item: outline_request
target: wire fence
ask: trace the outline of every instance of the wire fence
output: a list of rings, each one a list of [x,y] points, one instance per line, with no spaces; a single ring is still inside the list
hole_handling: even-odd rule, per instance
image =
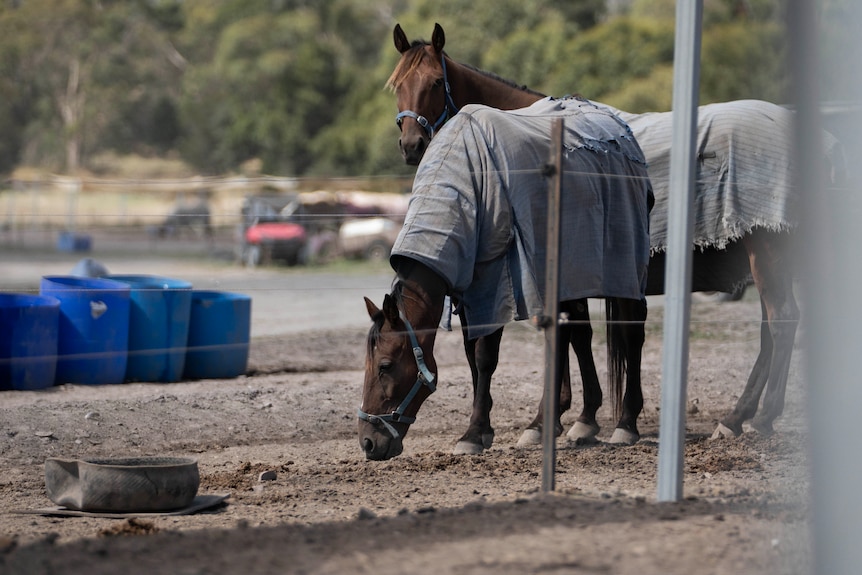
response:
[[[327,234],[337,233],[349,221],[387,218],[400,225],[406,212],[412,178],[345,178],[326,180],[261,176],[172,179],[132,179],[70,178],[55,176],[40,179],[4,181],[0,189],[0,243],[4,249],[7,270],[30,258],[34,250],[62,255],[68,268],[78,258],[127,258],[129,270],[142,258],[182,259],[191,256],[198,262],[216,262],[223,267],[212,270],[201,286],[205,289],[229,289],[249,294],[255,302],[290,301],[312,312],[322,299],[361,301],[362,296],[381,296],[395,275],[385,264],[374,269],[375,278],[345,285],[323,279],[313,285],[257,278],[249,267],[249,239],[244,235],[255,222],[292,223],[314,231],[303,239],[306,247],[319,240],[319,251]],[[749,318],[691,318],[692,332],[731,332],[755,343],[762,320],[757,314]],[[0,283],[0,292],[38,294],[40,274],[14,280],[7,273]],[[653,298],[646,322],[648,338],[661,330],[660,298]],[[268,259],[253,262],[273,264],[265,269],[283,274],[287,271],[301,273],[309,267],[287,268],[291,258],[277,259],[272,253]],[[607,320],[594,299],[590,323],[596,331],[596,341],[602,343]],[[141,351],[128,350],[129,357],[142,354],[183,352],[185,346],[163,346]],[[306,258],[315,271],[325,272],[334,259]],[[238,346],[234,342],[202,346],[208,351],[228,351]],[[64,360],[95,359],[98,353],[66,354]],[[518,172],[540,176],[544,167]],[[561,318],[560,325],[578,325],[577,321]],[[184,277],[181,266],[166,273]],[[732,335],[712,333],[709,337],[728,338]],[[205,206],[206,227],[199,226]],[[328,319],[323,317],[317,327],[326,328]],[[259,199],[265,209],[253,207]],[[270,319],[257,315],[254,321]]]

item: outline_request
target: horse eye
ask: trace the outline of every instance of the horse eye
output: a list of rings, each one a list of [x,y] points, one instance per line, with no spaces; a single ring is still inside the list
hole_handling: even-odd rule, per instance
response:
[[[390,360],[382,360],[378,365],[378,371],[379,375],[383,375],[388,373],[392,370],[393,366],[393,362]]]
[[[444,82],[443,78],[437,78],[434,83],[434,87],[438,88],[442,86]]]

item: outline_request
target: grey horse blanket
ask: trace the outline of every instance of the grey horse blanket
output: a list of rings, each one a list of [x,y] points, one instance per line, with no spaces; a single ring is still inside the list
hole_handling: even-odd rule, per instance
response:
[[[777,232],[792,231],[798,224],[798,192],[794,186],[792,143],[793,112],[775,104],[755,99],[699,106],[697,128],[694,242],[697,247],[723,249],[758,227]],[[656,202],[650,217],[651,248],[653,252],[664,252],[667,247],[668,201],[672,112],[633,114],[616,110],[621,118],[629,124],[646,157]],[[838,170],[843,169],[843,160],[837,140],[829,133],[823,131],[824,152],[828,163]]]
[[[649,204],[652,194],[643,154],[630,129],[612,109],[580,98],[544,99],[529,107],[512,111],[502,111],[478,105],[465,106],[433,139],[417,171],[405,222],[391,252],[393,268],[402,256],[420,261],[445,279],[452,295],[462,303],[471,338],[486,335],[508,322],[542,314],[545,274],[548,182],[540,171],[550,158],[552,121],[564,118],[564,140],[560,298],[564,300],[592,297],[644,298],[649,256]]]

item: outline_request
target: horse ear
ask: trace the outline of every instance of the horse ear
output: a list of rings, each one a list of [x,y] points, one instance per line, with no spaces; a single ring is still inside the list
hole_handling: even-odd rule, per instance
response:
[[[445,35],[442,26],[437,23],[436,22],[432,36],[432,45],[436,53],[442,54],[445,43]]]
[[[364,298],[367,311],[369,315],[372,320],[376,320],[381,313],[381,310],[368,298],[366,297]]]
[[[384,297],[383,306],[383,313],[384,317],[391,325],[395,326],[400,319],[400,315],[395,298],[388,294]]]
[[[399,53],[403,53],[407,51],[410,47],[410,43],[400,25],[396,23],[393,33],[394,44]]]

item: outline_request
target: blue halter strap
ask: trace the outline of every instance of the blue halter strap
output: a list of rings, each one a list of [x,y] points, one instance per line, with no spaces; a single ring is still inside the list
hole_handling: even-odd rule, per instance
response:
[[[429,138],[433,138],[435,133],[452,116],[458,112],[458,108],[455,104],[452,98],[450,85],[448,81],[445,57],[441,55],[445,92],[444,105],[444,110],[433,125],[424,117],[411,110],[406,110],[399,112],[396,116],[396,124],[401,128],[403,118],[407,117],[415,119],[420,126],[424,129]]]
[[[402,313],[398,314],[405,324],[418,370],[416,381],[408,394],[394,411],[389,414],[379,415],[374,415],[364,412],[360,407],[357,411],[358,418],[374,425],[383,425],[395,440],[401,436],[391,423],[404,423],[410,426],[417,418],[403,415],[423,385],[429,388],[431,394],[436,391],[435,374],[429,370],[424,360],[424,353],[418,342],[415,332],[411,324]]]

